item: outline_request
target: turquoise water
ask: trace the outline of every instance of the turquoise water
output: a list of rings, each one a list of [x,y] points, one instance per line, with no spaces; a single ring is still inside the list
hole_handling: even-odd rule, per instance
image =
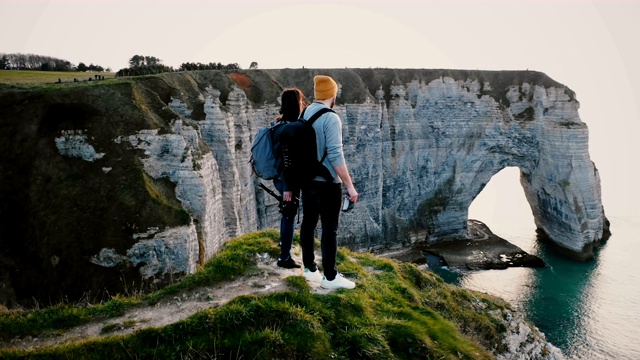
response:
[[[518,191],[522,192],[515,176],[516,195],[509,193],[500,181],[493,185],[497,187],[496,192],[482,193],[470,209],[470,217],[485,222],[497,235],[506,239],[528,252],[539,256],[549,265],[545,268],[537,269],[517,268],[471,272],[460,274],[440,270],[436,271],[449,282],[458,284],[465,288],[486,292],[501,297],[525,312],[528,318],[544,333],[549,341],[560,348],[569,359],[640,359],[640,245],[640,218],[636,216],[625,216],[607,215],[611,223],[612,235],[606,244],[601,247],[593,261],[585,262],[575,262],[559,255],[545,244],[537,241],[532,216],[523,194],[519,198]],[[496,176],[513,179],[513,175],[501,173]]]

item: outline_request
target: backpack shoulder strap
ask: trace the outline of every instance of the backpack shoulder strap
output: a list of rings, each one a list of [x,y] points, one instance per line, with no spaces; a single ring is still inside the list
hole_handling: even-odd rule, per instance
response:
[[[336,112],[332,109],[327,107],[324,107],[320,109],[315,113],[307,120],[303,119],[304,113],[304,109],[300,116],[299,121],[303,122],[306,125],[312,126],[315,121],[321,116],[326,113],[331,112],[335,113]],[[326,149],[319,163],[322,164],[328,155],[328,151],[327,153]]]
[[[302,113],[299,120],[301,120],[306,123],[310,125],[311,125],[321,116],[326,113],[331,112],[335,113],[335,111],[329,108],[325,107],[324,107],[320,109],[315,113],[308,119],[306,120],[303,118],[304,114],[304,109]]]

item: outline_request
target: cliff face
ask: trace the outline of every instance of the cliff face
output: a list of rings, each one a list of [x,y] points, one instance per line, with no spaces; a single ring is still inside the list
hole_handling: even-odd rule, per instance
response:
[[[468,207],[492,176],[507,166],[517,166],[538,228],[560,247],[579,257],[592,257],[592,245],[600,242],[606,229],[597,171],[588,155],[588,129],[578,116],[578,103],[570,90],[538,72],[483,72],[432,70],[288,70],[212,71],[167,74],[97,84],[63,85],[56,89],[4,89],[0,95],[1,134],[0,165],[3,176],[0,237],[0,299],[4,303],[14,299],[98,296],[105,290],[112,292],[152,286],[190,272],[213,255],[228,238],[278,224],[277,203],[260,189],[248,163],[253,135],[277,116],[279,94],[284,87],[296,86],[312,95],[312,77],[319,73],[331,75],[341,86],[336,110],[343,120],[345,154],[361,199],[353,212],[341,215],[340,244],[354,249],[375,250],[407,246],[415,242],[466,237]]]

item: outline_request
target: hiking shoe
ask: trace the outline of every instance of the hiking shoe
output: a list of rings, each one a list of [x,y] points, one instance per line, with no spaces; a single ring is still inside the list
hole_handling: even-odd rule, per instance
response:
[[[303,275],[307,281],[316,283],[320,283],[323,279],[323,277],[318,270],[312,272],[307,268],[304,269],[304,273]]]
[[[280,260],[280,258],[277,262],[277,266],[280,267],[290,269],[297,268],[301,268],[301,265],[297,264],[290,256],[287,260]]]
[[[321,283],[321,287],[327,289],[338,289],[342,288],[349,289],[354,289],[356,285],[353,281],[346,279],[342,274],[338,273],[335,278],[336,279],[329,281],[324,276]]]

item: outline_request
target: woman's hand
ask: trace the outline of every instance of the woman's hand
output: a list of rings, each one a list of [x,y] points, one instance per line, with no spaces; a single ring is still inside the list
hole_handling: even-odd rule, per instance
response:
[[[283,194],[283,201],[288,202],[292,200],[292,191],[285,191]]]

